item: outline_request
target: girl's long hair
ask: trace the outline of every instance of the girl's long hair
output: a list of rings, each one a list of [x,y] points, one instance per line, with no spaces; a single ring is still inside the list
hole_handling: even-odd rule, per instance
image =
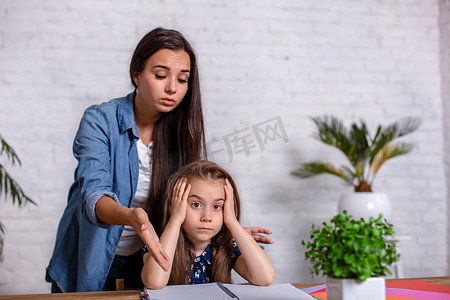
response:
[[[162,234],[162,216],[163,208],[162,204],[169,176],[182,166],[193,161],[206,158],[206,152],[204,128],[199,78],[196,56],[190,44],[178,31],[161,28],[156,28],[144,36],[138,44],[131,59],[130,68],[130,76],[132,84],[137,87],[133,78],[144,70],[147,60],[156,52],[162,49],[182,50],[189,54],[191,66],[187,92],[180,104],[173,111],[161,115],[154,125],[153,137],[154,137],[151,162],[152,168],[148,198],[147,211],[150,221],[158,234]]]
[[[171,201],[173,188],[180,177],[187,177],[189,179],[196,178],[203,180],[211,179],[214,180],[223,180],[228,179],[234,191],[233,195],[234,199],[234,207],[237,220],[240,221],[240,198],[235,184],[230,174],[216,163],[204,160],[200,160],[186,165],[170,177],[166,192],[164,199],[164,211],[163,226],[165,227],[169,220],[170,216],[170,211],[169,206]],[[214,282],[231,283],[231,257],[233,250],[233,241],[231,233],[224,223],[217,236],[214,236],[211,242],[211,263],[212,265],[210,277],[210,282]],[[182,228],[181,228],[179,237],[175,252],[171,273],[168,284],[170,285],[177,284],[188,284],[188,277],[191,271],[190,268],[195,257],[189,249],[191,245]]]

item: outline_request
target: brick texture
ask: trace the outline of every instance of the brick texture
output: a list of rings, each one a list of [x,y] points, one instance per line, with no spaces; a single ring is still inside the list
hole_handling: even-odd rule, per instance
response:
[[[300,240],[308,238],[311,223],[319,224],[335,215],[339,195],[352,190],[328,175],[303,181],[289,174],[302,162],[317,159],[345,162],[338,153],[311,138],[313,127],[308,117],[332,113],[348,122],[364,119],[373,128],[379,123],[385,124],[406,116],[421,116],[423,121],[420,130],[404,139],[417,145],[411,154],[390,161],[380,172],[373,188],[388,195],[394,208],[393,224],[398,235],[410,237],[401,242],[405,277],[448,275],[450,229],[447,191],[450,179],[450,98],[450,14],[448,1],[413,0],[269,1],[242,0],[221,2],[202,0],[185,1],[65,0],[1,0],[0,5],[0,133],[15,149],[22,160],[22,167],[12,166],[2,159],[11,173],[38,205],[19,208],[0,198],[0,219],[6,227],[4,262],[0,262],[0,294],[44,293],[51,289],[43,278],[54,244],[57,225],[64,209],[76,162],[71,152],[73,138],[82,113],[87,106],[127,94],[132,88],[127,74],[131,54],[140,38],[154,27],[161,26],[179,30],[190,40],[198,55],[210,156],[233,174],[237,182],[243,203],[243,225],[270,227],[275,244],[265,247],[277,270],[276,282],[322,281],[323,277],[310,277]],[[239,144],[239,138],[246,137],[247,143]]]
[[[439,21],[438,23],[440,31],[440,46],[441,68],[442,94],[442,99],[444,115],[443,122],[444,144],[444,162],[446,176],[447,196],[447,219],[448,221],[450,218],[450,197],[448,193],[450,185],[450,1],[440,1],[439,4],[440,8]],[[450,223],[447,221],[447,243],[448,244],[450,240]],[[450,265],[450,255],[448,255],[448,265]]]

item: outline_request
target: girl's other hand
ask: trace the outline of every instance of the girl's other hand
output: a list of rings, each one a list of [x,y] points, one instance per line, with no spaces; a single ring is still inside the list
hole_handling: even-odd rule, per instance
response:
[[[177,181],[173,189],[172,197],[170,205],[170,217],[180,222],[180,226],[184,222],[186,214],[187,206],[187,200],[191,188],[191,184],[187,184],[187,177],[180,177]]]
[[[147,213],[141,208],[135,208],[132,212],[131,218],[133,226],[140,237],[145,244],[146,244],[150,254],[161,267],[166,271],[168,270],[169,262],[169,258],[159,241],[159,239],[152,225],[149,221]]]
[[[224,218],[224,223],[227,225],[231,223],[232,222],[237,221],[235,212],[234,203],[234,196],[233,198],[234,193],[233,189],[228,179],[225,179],[224,192],[225,190],[225,195],[224,212],[223,210]]]

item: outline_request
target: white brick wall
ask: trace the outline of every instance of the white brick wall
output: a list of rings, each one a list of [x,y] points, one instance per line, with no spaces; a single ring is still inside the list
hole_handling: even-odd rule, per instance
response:
[[[450,186],[450,1],[442,1],[439,3],[440,9],[439,22],[438,22],[440,30],[440,47],[442,83],[442,99],[444,115],[443,123],[444,141],[444,158],[445,166],[447,191]],[[450,195],[447,193],[447,220],[450,220]],[[450,240],[450,222],[447,222],[447,245]],[[450,255],[448,255],[448,265],[450,265]]]
[[[7,168],[40,206],[28,206],[20,210],[0,198],[0,219],[6,226],[5,259],[0,265],[0,294],[39,293],[50,291],[44,275],[54,243],[56,228],[65,205],[75,166],[71,151],[73,137],[83,110],[89,105],[127,94],[131,89],[127,74],[130,58],[136,44],[145,33],[158,25],[181,30],[192,43],[198,54],[206,116],[208,137],[213,151],[224,150],[215,154],[214,159],[232,172],[237,180],[244,204],[243,225],[259,225],[272,229],[275,244],[265,247],[277,270],[276,282],[320,281],[320,277],[310,278],[300,241],[308,237],[310,225],[330,218],[335,212],[337,199],[341,193],[351,189],[328,176],[303,181],[289,174],[299,163],[314,159],[341,159],[341,155],[311,139],[312,124],[307,117],[330,112],[349,122],[364,118],[369,124],[386,123],[404,116],[422,116],[423,124],[419,131],[406,139],[418,145],[412,154],[391,161],[380,172],[374,189],[389,194],[394,208],[394,224],[398,234],[411,236],[411,240],[402,243],[405,276],[427,276],[448,274],[449,209],[447,196],[450,174],[444,167],[449,168],[449,115],[449,11],[442,1],[418,0],[262,1],[137,1],[1,0],[0,5],[0,134],[16,148],[23,162],[23,168]],[[286,144],[280,137],[268,143],[264,151],[260,149],[251,126],[268,120],[280,116],[289,140]],[[223,139],[236,129],[251,134],[254,142],[249,156],[235,152],[231,161]]]

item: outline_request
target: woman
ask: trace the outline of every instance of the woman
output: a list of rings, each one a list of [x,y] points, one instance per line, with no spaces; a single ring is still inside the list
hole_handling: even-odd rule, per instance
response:
[[[162,215],[162,201],[168,179],[178,168],[190,162],[206,157],[204,129],[197,62],[193,49],[183,36],[177,31],[158,28],[146,34],[137,45],[130,64],[130,79],[136,90],[125,97],[89,107],[83,115],[73,146],[74,155],[78,161],[74,182],[70,188],[67,206],[59,224],[54,251],[47,270],[46,280],[52,283],[52,292],[116,290],[116,278],[123,278],[126,288],[142,288],[140,277],[142,266],[142,248],[145,244],[156,261],[166,270],[168,266],[168,257],[160,245],[157,234],[161,233]],[[253,228],[248,231],[270,233],[262,228]],[[258,241],[266,242],[271,240],[258,235]]]

